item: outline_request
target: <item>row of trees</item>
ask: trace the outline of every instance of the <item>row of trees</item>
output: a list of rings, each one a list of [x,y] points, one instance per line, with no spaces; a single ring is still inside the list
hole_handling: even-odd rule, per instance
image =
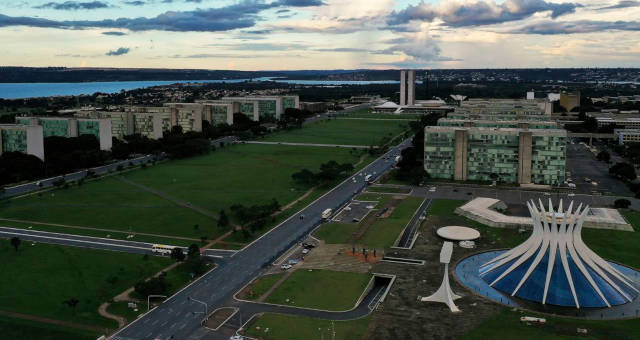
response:
[[[320,184],[329,184],[336,180],[349,175],[354,170],[354,166],[350,163],[344,163],[340,164],[333,160],[329,161],[329,162],[321,164],[319,172],[315,173],[307,169],[303,169],[300,171],[292,174],[292,179],[297,183],[307,186],[312,186]]]
[[[428,115],[422,115],[418,120],[412,121],[409,124],[411,131],[414,135],[411,146],[403,150],[401,154],[401,159],[397,164],[397,169],[392,172],[392,176],[399,180],[408,182],[417,185],[429,176],[424,169],[424,128],[427,126],[433,126],[437,125],[437,121],[442,115],[433,113]]]

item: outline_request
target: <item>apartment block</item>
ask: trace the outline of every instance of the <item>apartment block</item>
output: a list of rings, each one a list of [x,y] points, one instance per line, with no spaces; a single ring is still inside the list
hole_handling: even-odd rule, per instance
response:
[[[43,138],[54,136],[63,137],[77,137],[84,134],[94,135],[99,141],[101,150],[110,150],[112,146],[112,128],[110,119],[92,118],[62,117],[16,117],[16,124],[33,126],[36,125],[41,126],[43,130]]]
[[[565,177],[566,145],[566,131],[557,129],[488,128],[484,127],[431,126],[425,128],[424,169],[433,178],[467,181],[491,181],[493,174],[497,175],[499,180],[508,183],[531,184],[531,183],[553,185],[563,182]]]
[[[44,146],[43,127],[38,125],[8,124],[0,124],[0,154],[7,152],[20,152],[36,156],[42,160],[44,160]]]

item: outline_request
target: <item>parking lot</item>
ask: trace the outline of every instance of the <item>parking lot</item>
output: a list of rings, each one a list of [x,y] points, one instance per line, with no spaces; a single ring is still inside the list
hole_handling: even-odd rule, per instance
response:
[[[567,143],[567,154],[566,171],[570,173],[570,177],[576,186],[575,192],[582,194],[597,194],[614,195],[633,196],[633,194],[628,188],[625,183],[609,175],[608,170],[611,165],[597,160],[594,154],[584,145],[577,143],[573,144]],[[584,179],[590,179],[589,183]],[[596,182],[595,186],[592,182]]]
[[[349,223],[358,222],[362,220],[371,210],[375,208],[377,202],[356,201],[352,201],[334,217],[332,221],[340,223]]]

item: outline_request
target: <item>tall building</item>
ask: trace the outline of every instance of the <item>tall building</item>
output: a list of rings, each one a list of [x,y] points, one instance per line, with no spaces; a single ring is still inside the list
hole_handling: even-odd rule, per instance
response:
[[[44,160],[44,146],[43,127],[38,125],[6,124],[0,124],[0,154],[7,152],[20,152],[36,156],[42,160]]]
[[[560,94],[559,103],[560,101],[560,106],[562,107],[568,112],[572,111],[575,108],[580,106],[581,97],[579,91],[575,91],[575,92],[568,93],[564,92]]]
[[[24,125],[38,125],[42,127],[44,138],[53,136],[64,137],[77,137],[86,134],[93,135],[98,139],[101,150],[110,150],[112,146],[112,128],[110,119],[90,118],[62,117],[32,117],[24,116],[22,117],[16,117],[16,123]]]
[[[424,151],[424,169],[433,178],[467,181],[491,181],[496,174],[497,180],[509,183],[558,185],[565,180],[566,140],[566,131],[557,129],[488,128],[484,127],[429,126],[425,128]]]
[[[411,106],[415,105],[415,70],[402,70],[400,74],[400,106]]]

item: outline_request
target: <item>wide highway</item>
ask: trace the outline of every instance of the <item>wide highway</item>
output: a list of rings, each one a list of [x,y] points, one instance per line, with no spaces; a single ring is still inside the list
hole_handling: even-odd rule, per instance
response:
[[[162,304],[113,335],[110,339],[192,339],[211,338],[216,337],[200,325],[205,311],[210,312],[219,307],[235,293],[274,261],[279,256],[296,243],[304,239],[321,221],[321,213],[328,208],[336,209],[349,200],[367,185],[363,178],[369,174],[375,179],[390,168],[394,163],[394,157],[400,155],[400,151],[410,145],[410,140],[406,140],[392,148],[385,154],[288,219],[232,256],[222,265],[206,274],[168,299]],[[305,215],[304,219],[300,219],[300,215]]]

